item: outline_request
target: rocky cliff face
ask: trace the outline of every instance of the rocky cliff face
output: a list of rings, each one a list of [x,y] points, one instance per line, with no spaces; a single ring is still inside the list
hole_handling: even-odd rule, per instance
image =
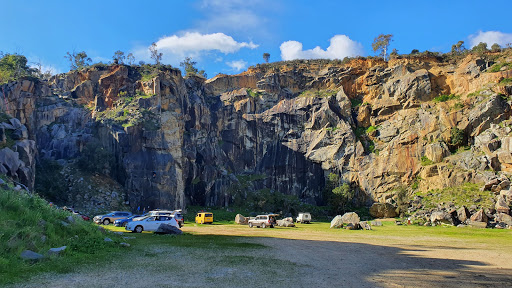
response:
[[[183,78],[178,70],[169,68],[133,67],[118,65],[93,67],[56,76],[47,82],[24,80],[4,85],[4,109],[27,127],[29,138],[36,140],[39,157],[71,162],[80,155],[86,145],[96,139],[113,155],[113,163],[104,171],[124,187],[121,197],[132,206],[182,208],[189,204],[229,206],[237,196],[243,198],[253,191],[264,189],[298,197],[305,203],[324,204],[322,193],[327,173],[337,173],[357,191],[355,203],[392,202],[394,189],[403,185],[425,190],[459,185],[466,182],[481,183],[496,177],[496,173],[509,173],[512,166],[512,154],[509,146],[510,88],[502,79],[512,77],[512,70],[487,72],[494,62],[510,63],[512,59],[505,53],[483,57],[472,55],[455,62],[439,58],[400,58],[387,62],[371,59],[356,59],[347,64],[321,61],[296,61],[256,67],[238,75],[219,75],[206,81],[198,77]]]

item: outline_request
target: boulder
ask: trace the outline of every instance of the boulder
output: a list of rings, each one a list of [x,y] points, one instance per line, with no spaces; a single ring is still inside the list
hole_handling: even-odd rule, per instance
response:
[[[107,237],[105,237],[104,240],[106,242],[113,242],[113,240],[111,238]]]
[[[239,224],[240,225],[247,225],[248,223],[248,218],[247,218],[240,214],[237,214],[235,218],[235,223]]]
[[[38,260],[43,258],[44,256],[40,254],[30,250],[23,250],[25,251],[21,252],[20,257],[25,260]]]
[[[291,222],[293,223],[294,221],[292,217],[287,217],[282,220],[286,221]]]
[[[499,213],[511,214],[510,213],[510,208],[504,196],[500,195],[497,198],[497,200],[495,206],[495,210]]]
[[[382,222],[380,221],[372,221],[371,224],[373,226],[378,226],[376,227],[382,226]]]
[[[58,255],[68,247],[66,246],[61,246],[63,247],[54,248],[50,248],[47,254],[51,256],[52,255]]]
[[[332,219],[331,223],[330,228],[342,228],[343,226],[342,216],[340,215],[338,215]]]
[[[470,217],[471,222],[482,222],[486,223],[488,222],[488,218],[486,214],[484,213],[483,209],[481,209],[478,211]]]
[[[172,225],[166,224],[161,224],[155,232],[155,233],[160,234],[169,234],[180,235],[184,233],[178,228]]]
[[[346,212],[341,218],[342,223],[351,223],[355,225],[355,224],[359,224],[360,220],[360,217],[354,212]]]
[[[470,218],[470,214],[468,209],[464,205],[457,210],[457,218],[462,222],[464,222]]]
[[[75,223],[75,218],[73,216],[69,216],[66,218],[67,222],[71,223]]]
[[[377,218],[393,218],[398,216],[396,209],[392,204],[386,203],[374,203],[370,208],[369,212],[372,217]]]
[[[443,211],[435,211],[431,213],[430,221],[432,224],[436,223],[436,224],[440,223],[447,224],[452,224],[450,220],[449,222],[450,215],[447,212]]]
[[[295,224],[292,222],[285,219],[281,220],[278,220],[276,221],[278,226],[283,227],[295,227]]]

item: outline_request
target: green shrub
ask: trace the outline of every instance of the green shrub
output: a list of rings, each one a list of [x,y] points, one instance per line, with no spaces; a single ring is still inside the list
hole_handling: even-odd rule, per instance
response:
[[[366,133],[368,134],[372,132],[377,130],[378,128],[372,125],[373,126],[371,126],[366,129]]]
[[[427,157],[426,156],[422,156],[420,160],[421,160],[421,165],[424,166],[428,166],[434,164],[434,162]]]
[[[434,98],[434,102],[438,102],[437,103],[441,102],[445,102],[449,100],[456,99],[457,99],[460,97],[453,94],[448,94],[450,95],[441,95],[437,97]]]
[[[512,82],[512,78],[505,78],[501,80],[500,83],[500,84],[505,85],[511,84]]]
[[[488,72],[500,72],[503,67],[507,67],[507,69],[512,69],[512,63],[504,62],[502,63],[498,63],[494,64],[491,68],[489,68]]]
[[[451,145],[457,147],[464,145],[464,131],[459,129],[456,127],[452,127],[451,132]]]

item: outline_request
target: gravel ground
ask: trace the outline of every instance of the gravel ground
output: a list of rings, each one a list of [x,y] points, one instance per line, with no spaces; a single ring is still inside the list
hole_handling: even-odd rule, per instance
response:
[[[407,237],[381,237],[370,234],[342,234],[318,232],[305,233],[299,229],[253,229],[231,225],[213,225],[208,227],[187,226],[184,230],[192,233],[203,234],[232,235],[247,234],[241,241],[262,244],[267,248],[259,249],[240,249],[223,250],[176,247],[165,245],[153,245],[142,247],[132,246],[131,250],[118,259],[91,267],[84,267],[71,274],[45,274],[37,276],[29,282],[12,287],[176,287],[263,287],[491,287],[512,287],[512,252],[510,247],[501,247],[460,239],[419,235],[413,241]]]

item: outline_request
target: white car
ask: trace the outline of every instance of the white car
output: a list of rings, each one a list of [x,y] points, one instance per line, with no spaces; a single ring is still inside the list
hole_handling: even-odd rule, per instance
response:
[[[179,225],[173,217],[167,216],[150,216],[141,220],[129,222],[124,229],[137,233],[141,233],[143,231],[156,231],[161,224],[165,224],[173,226],[179,229]]]

